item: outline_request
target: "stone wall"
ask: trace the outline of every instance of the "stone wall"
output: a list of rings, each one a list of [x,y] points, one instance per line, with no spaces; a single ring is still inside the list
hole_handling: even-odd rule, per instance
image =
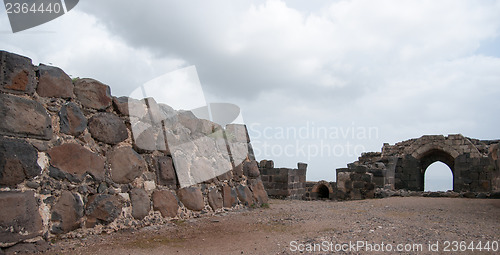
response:
[[[270,197],[278,198],[301,199],[304,197],[306,189],[306,180],[307,164],[303,163],[298,163],[298,169],[282,168],[274,168],[274,162],[271,160],[262,160],[259,167],[262,181],[267,192]]]
[[[43,238],[47,240],[57,236],[78,236],[90,233],[110,232],[118,229],[140,227],[153,224],[162,224],[173,219],[182,219],[267,203],[267,195],[251,147],[246,127],[242,125],[229,125],[225,128],[207,120],[197,119],[190,111],[175,111],[167,105],[157,103],[152,97],[140,100],[124,97],[112,97],[109,86],[93,79],[72,79],[60,68],[43,65],[33,66],[31,59],[0,50],[0,203],[0,247],[8,247],[20,242],[34,242]]]
[[[372,181],[376,188],[380,188],[397,190],[401,189],[415,191],[424,191],[424,177],[427,167],[437,161],[443,162],[450,168],[453,174],[453,190],[457,192],[485,192],[498,191],[500,170],[498,163],[498,141],[484,141],[468,138],[461,135],[450,135],[446,137],[439,135],[427,135],[419,138],[400,142],[394,145],[384,144],[381,152],[363,153],[356,162],[348,164],[348,168],[337,169],[337,183],[339,187],[349,186],[351,178],[344,178],[345,173],[368,173],[372,175]]]

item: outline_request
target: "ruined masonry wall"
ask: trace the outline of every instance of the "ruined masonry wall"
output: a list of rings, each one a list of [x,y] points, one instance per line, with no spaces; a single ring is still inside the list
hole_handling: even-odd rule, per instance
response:
[[[298,199],[302,199],[306,192],[306,180],[307,164],[303,163],[298,163],[298,169],[282,168],[274,168],[274,162],[271,160],[262,160],[260,163],[260,173],[265,189],[270,197],[279,198]]]
[[[173,219],[182,219],[267,203],[267,196],[253,154],[245,125],[230,125],[225,129],[211,121],[197,119],[190,111],[178,112],[166,105],[158,104],[151,98],[140,100],[111,96],[109,86],[92,79],[72,79],[60,68],[45,65],[33,66],[31,59],[0,50],[0,205],[0,247],[8,247],[20,242],[33,242],[42,238],[49,239],[58,236],[78,236],[90,233],[112,232],[118,229],[139,227],[154,224],[162,224]],[[149,120],[157,118],[162,120],[169,116],[170,125],[179,133],[206,140],[217,146],[210,158],[201,158],[217,169],[221,163],[230,171],[198,184],[185,187],[178,182],[180,178],[188,184],[199,181],[192,178],[194,172],[200,170],[186,150],[171,151],[167,145],[166,130]],[[183,154],[182,163],[189,165],[188,172],[179,173],[172,156],[174,152]],[[200,143],[186,143],[189,147],[179,145],[180,149],[189,148],[199,151],[211,151]],[[234,148],[248,152],[243,156],[244,162],[232,160]],[[132,129],[141,127],[141,134],[132,133]],[[211,140],[205,137],[216,137]]]

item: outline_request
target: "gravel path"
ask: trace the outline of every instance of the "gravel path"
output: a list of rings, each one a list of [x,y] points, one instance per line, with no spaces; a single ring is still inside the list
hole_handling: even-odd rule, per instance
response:
[[[228,254],[298,254],[302,253],[328,254],[500,254],[500,200],[486,199],[402,197],[390,197],[392,198],[342,202],[271,200],[269,209],[257,209],[241,212],[232,212],[214,216],[175,222],[168,225],[119,232],[108,235],[91,236],[81,240],[62,240],[55,243],[49,254]],[[483,249],[490,248],[489,252]]]

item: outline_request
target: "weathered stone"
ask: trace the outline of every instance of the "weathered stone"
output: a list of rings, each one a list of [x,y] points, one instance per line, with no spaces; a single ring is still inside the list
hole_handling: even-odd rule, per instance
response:
[[[254,179],[256,180],[251,180],[250,187],[251,190],[253,194],[254,198],[257,203],[261,205],[267,203],[268,203],[268,196],[263,184],[261,180],[259,179]]]
[[[147,216],[150,210],[151,205],[149,196],[145,190],[137,188],[130,190],[130,196],[132,207],[132,216],[136,219],[140,219],[140,220]]]
[[[122,202],[119,196],[115,195],[101,194],[89,196],[86,208],[87,222],[87,227],[92,227],[97,223],[101,223],[108,224],[112,222],[120,215],[122,208]]]
[[[164,137],[163,130],[158,127],[150,127],[138,134],[136,133],[133,134],[133,144],[135,149],[140,152],[150,152],[158,150],[161,151],[166,151],[165,148],[169,148]],[[137,132],[137,129],[133,128],[133,132]]]
[[[121,184],[126,184],[132,182],[136,178],[140,176],[147,168],[146,163],[142,156],[137,153],[131,147],[125,146],[113,149],[108,158],[111,168],[111,177],[114,182]]]
[[[113,97],[113,104],[117,112],[123,115],[127,116],[131,116],[141,118],[145,116],[147,112],[147,107],[144,101],[143,100],[139,100],[128,97],[122,96],[124,97]]]
[[[59,113],[60,119],[60,131],[63,133],[75,136],[79,136],[87,127],[87,119],[83,114],[80,108],[73,102],[69,102],[62,107]]]
[[[17,94],[24,94],[33,95],[34,91],[35,91],[36,81],[34,69],[32,64],[32,60],[26,57],[4,51],[0,51],[0,91]]]
[[[109,107],[112,103],[112,98],[110,94],[110,87],[94,79],[85,78],[83,79],[77,79],[75,83],[74,92],[77,98],[81,103],[85,107],[99,110],[103,110]]]
[[[214,211],[223,207],[223,199],[221,193],[219,193],[217,189],[211,189],[208,193],[208,201],[210,206]]]
[[[34,177],[40,174],[41,170],[37,162],[38,154],[37,156],[37,151],[33,146],[22,140],[6,138],[0,138],[0,186],[14,186],[22,182],[26,179]]]
[[[163,157],[158,157],[156,161],[157,161],[158,168],[156,172],[157,174],[157,180],[159,185],[165,185],[175,187],[177,184],[177,180],[172,158],[167,156],[161,156]]]
[[[227,185],[224,185],[223,188],[223,206],[227,208],[230,208],[235,206],[236,204],[237,206],[237,195],[236,190]]]
[[[25,240],[33,238],[42,234],[42,221],[38,210],[38,206],[33,191],[22,192],[14,191],[9,191],[5,192],[0,192],[0,247],[10,246],[12,244]]]
[[[20,137],[39,138],[37,139],[50,140],[52,137],[52,129],[51,120],[44,107],[39,102],[11,95],[0,94],[0,120],[0,134]]]
[[[160,211],[161,215],[166,218],[176,217],[179,207],[178,202],[174,194],[171,192],[167,190],[155,190],[152,195],[153,207],[154,210]]]
[[[110,144],[117,144],[127,139],[128,135],[127,128],[122,119],[121,119],[113,113],[109,113],[99,113],[90,118],[89,125],[89,130],[93,137],[99,141]]]
[[[70,179],[70,181],[81,181],[86,173],[91,174],[95,179],[100,180],[104,179],[104,167],[105,159],[102,157],[90,151],[81,145],[73,143],[68,143],[52,148],[48,153],[50,157],[50,164],[60,170],[69,174],[73,175],[74,179]]]
[[[241,202],[243,204],[247,206],[254,204],[253,194],[252,193],[248,187],[248,186],[241,185],[241,184],[236,187],[236,191],[238,196],[238,198]]]
[[[80,227],[80,220],[83,215],[83,205],[80,200],[75,195],[68,191],[63,191],[58,201],[52,209],[51,221],[53,222],[51,232],[55,234],[67,233]]]
[[[247,177],[254,178],[258,177],[260,174],[260,172],[258,166],[257,161],[253,160],[251,161],[245,161],[243,164],[243,172]]]
[[[57,67],[48,66],[41,64],[38,68],[37,74],[39,83],[38,81],[37,91],[38,95],[44,97],[48,97],[71,98],[73,95],[73,90],[74,86],[71,79],[64,71]]]
[[[203,195],[200,188],[196,187],[185,187],[187,188],[180,189],[176,192],[180,200],[184,205],[188,209],[196,211],[200,211],[204,209],[204,202]]]

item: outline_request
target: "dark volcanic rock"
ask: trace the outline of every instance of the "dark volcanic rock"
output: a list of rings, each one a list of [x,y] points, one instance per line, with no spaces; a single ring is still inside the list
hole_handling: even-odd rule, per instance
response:
[[[6,244],[7,243],[15,243],[32,238],[33,238],[42,234],[42,221],[38,210],[38,206],[33,191],[22,192],[14,191],[7,191],[5,192],[0,192],[0,243]]]
[[[71,98],[73,95],[73,90],[74,86],[71,79],[64,71],[57,67],[48,66],[44,65],[39,65],[37,73],[39,82],[37,88],[37,92],[40,96],[44,97],[48,97]]]
[[[130,191],[130,196],[132,207],[132,216],[137,219],[142,219],[147,216],[150,210],[151,205],[149,197],[146,191],[142,189],[136,188],[135,188]]]
[[[103,194],[93,195],[94,196],[89,197],[86,208],[87,222],[87,227],[93,227],[97,223],[101,222],[105,224],[108,224],[112,222],[120,215],[122,208],[122,201],[118,196],[114,195]]]
[[[118,113],[119,113],[126,116],[132,116],[136,117],[141,118],[145,116],[147,112],[147,107],[144,101],[145,100],[139,100],[128,97],[122,96],[124,97],[113,97],[113,104]]]
[[[59,113],[60,119],[60,131],[63,133],[75,136],[79,136],[87,127],[87,120],[83,114],[80,108],[73,102],[69,102],[62,107]]]
[[[60,197],[55,205],[52,209],[51,220],[54,223],[52,227],[51,232],[55,234],[67,233],[80,227],[80,220],[83,215],[83,204],[77,199],[75,195],[68,191],[63,191]]]
[[[188,187],[186,188],[180,189],[176,192],[180,200],[184,205],[188,209],[196,211],[200,211],[204,209],[204,204],[203,195],[199,187]]]
[[[247,161],[243,163],[243,174],[251,178],[255,178],[259,176],[260,174],[259,168],[257,162],[258,161],[253,160],[251,161]]]
[[[102,142],[110,144],[117,144],[127,139],[128,135],[127,128],[122,119],[112,113],[109,113],[99,113],[90,118],[89,125],[89,130],[92,136],[96,139]]]
[[[0,91],[2,91],[17,94],[24,94],[33,95],[35,90],[36,82],[34,68],[32,64],[32,60],[26,57],[4,51],[0,51]]]
[[[211,189],[208,193],[208,201],[210,206],[214,211],[223,207],[223,199],[221,193],[219,193],[217,189]]]
[[[246,186],[239,184],[236,188],[238,199],[243,203],[241,204],[247,205],[245,206],[252,205],[254,202],[253,195],[248,186]]]
[[[17,139],[0,138],[0,185],[13,186],[22,182],[26,179],[34,177],[40,174],[41,170],[37,162],[38,155],[36,149],[25,141]]]
[[[140,176],[147,168],[146,162],[141,155],[136,152],[130,147],[126,146],[122,147],[116,148],[110,153],[108,159],[111,166],[111,177],[114,182],[121,184],[126,184],[132,182],[136,178]]]
[[[227,185],[224,185],[223,188],[223,206],[227,208],[230,208],[235,206],[236,204],[237,206],[237,194],[235,189]]]
[[[50,161],[51,165],[62,171],[73,175],[76,179],[70,181],[81,180],[86,172],[88,173],[98,180],[102,180],[104,177],[104,167],[105,159],[102,157],[90,151],[78,144],[71,143],[68,143],[52,148],[48,153],[51,159]]]
[[[0,94],[0,134],[5,135],[10,135],[20,137],[39,138],[37,139],[50,140],[52,137],[52,132],[51,119],[42,105],[36,101],[10,95]]]
[[[159,185],[164,185],[168,186],[173,187],[175,188],[177,184],[176,174],[175,172],[172,158],[167,156],[157,157],[157,162],[158,168],[156,172],[157,174],[157,180]]]
[[[112,99],[109,86],[106,85],[94,79],[85,78],[83,79],[77,79],[75,83],[74,92],[77,98],[81,103],[85,107],[99,110],[103,110],[109,107],[112,103]]]
[[[174,194],[171,192],[167,190],[155,190],[152,195],[153,207],[154,210],[160,211],[161,215],[166,218],[174,217],[177,215],[178,209],[179,207],[178,202]]]
[[[259,177],[258,179],[252,180],[251,180],[250,184],[250,188],[253,193],[254,199],[261,205],[267,203],[268,203],[268,196],[261,179]]]

